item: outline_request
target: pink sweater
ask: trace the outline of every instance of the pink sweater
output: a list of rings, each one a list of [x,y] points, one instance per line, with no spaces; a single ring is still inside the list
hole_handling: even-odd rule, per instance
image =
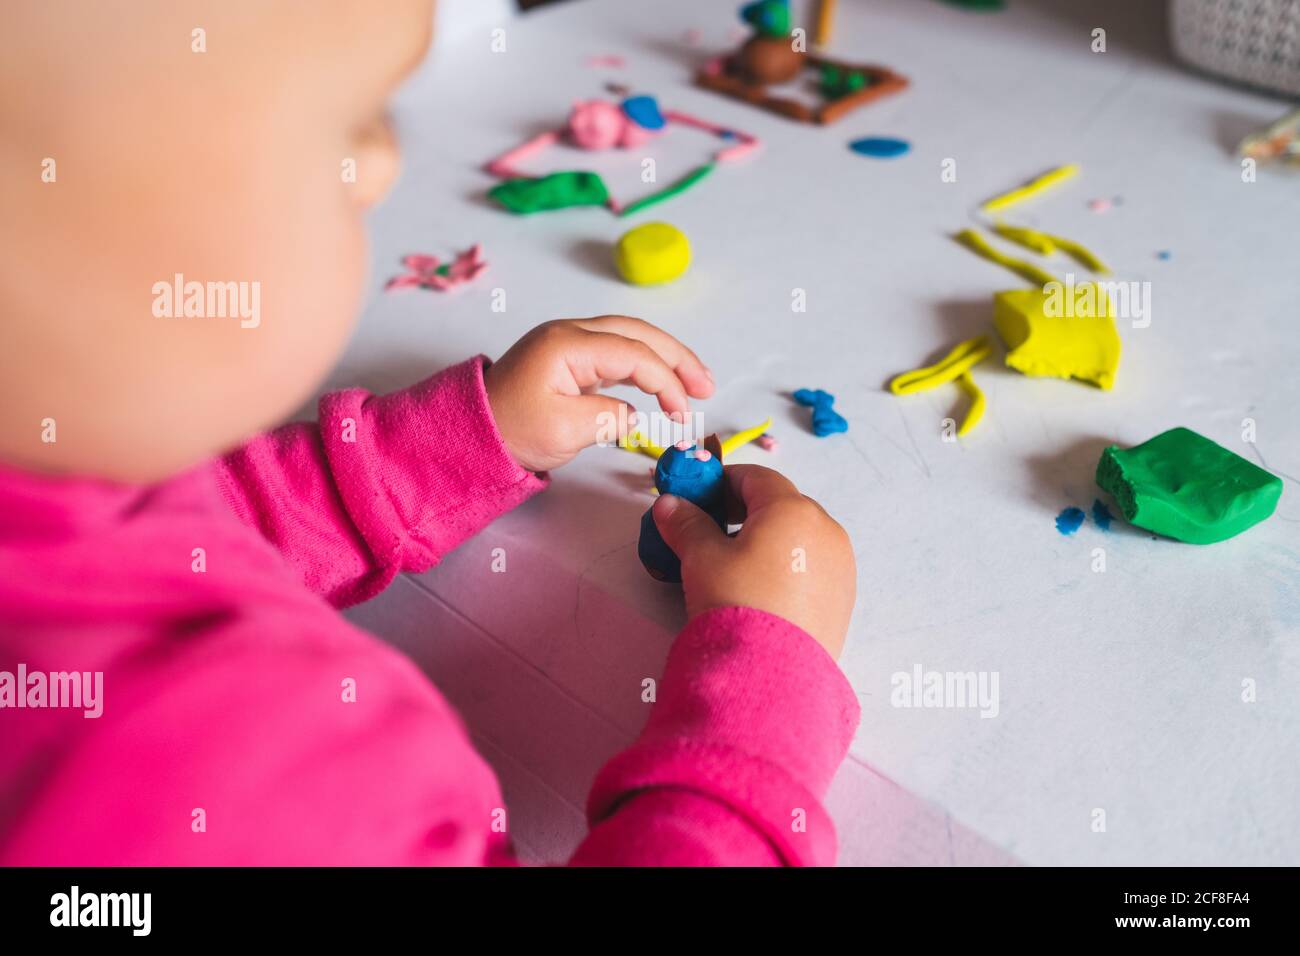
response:
[[[490,416],[479,359],[449,369],[410,389],[378,398],[358,389],[327,395],[319,404],[319,423],[287,425],[210,464],[149,488],[47,478],[0,467],[0,864],[486,864],[512,861],[498,784],[451,708],[405,656],[345,622],[334,609],[375,596],[400,572],[422,572],[494,518],[546,486],[512,461]],[[830,864],[835,858],[835,833],[820,801],[858,723],[858,703],[833,661],[804,631],[767,613],[736,607],[712,611],[689,623],[673,644],[647,726],[636,742],[601,769],[587,802],[591,832],[570,862],[578,864]],[[38,706],[71,691],[50,672],[103,672],[98,718],[81,708]]]

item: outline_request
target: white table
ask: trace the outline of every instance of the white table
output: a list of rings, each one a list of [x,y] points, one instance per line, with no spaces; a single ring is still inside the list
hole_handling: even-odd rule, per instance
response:
[[[733,458],[777,466],[829,509],[852,533],[860,571],[858,608],[842,663],[862,701],[862,727],[829,796],[845,863],[1300,863],[1300,487],[1300,359],[1299,178],[1268,170],[1244,184],[1232,148],[1242,135],[1282,114],[1283,101],[1198,78],[1168,60],[1160,4],[1016,2],[1003,14],[975,14],[920,0],[841,3],[832,53],[900,70],[913,86],[826,129],[798,125],[691,86],[692,65],[735,44],[734,2],[586,0],[505,23],[506,53],[493,53],[486,32],[428,62],[398,101],[407,159],[403,181],[374,216],[374,291],[353,344],[329,384],[396,389],[477,351],[497,356],[533,324],[556,317],[619,312],[647,317],[692,344],[718,374],[719,393],[701,409],[723,433],[774,417],[775,455],[750,447]],[[350,617],[410,653],[458,708],[503,781],[516,840],[527,859],[560,859],[582,838],[585,791],[601,763],[633,737],[646,716],[639,682],[657,674],[682,614],[679,595],[645,575],[634,554],[640,514],[651,504],[645,458],[594,448],[556,475],[552,489],[502,519],[427,575],[405,578]],[[1152,283],[1151,327],[1120,326],[1125,350],[1114,392],[1056,380],[1031,380],[988,361],[976,371],[989,399],[986,421],[960,443],[942,442],[940,421],[963,404],[954,389],[900,400],[881,389],[888,377],[991,325],[991,293],[1024,283],[951,242],[981,200],[1066,161],[1082,164],[1081,177],[1007,216],[1085,242],[1126,278]],[[600,95],[609,80],[762,137],[762,152],[631,222],[594,208],[515,218],[486,202],[485,159],[563,118],[572,100]],[[1287,477],[1277,515],[1237,539],[1204,548],[1159,539],[1122,524],[1059,535],[1054,515],[1099,498],[1092,471],[1105,444],[1134,444],[1176,424],[1191,427]],[[608,247],[631,224],[661,217],[690,235],[697,261],[683,280],[657,290],[628,287],[611,273]],[[997,672],[1000,712],[891,707],[891,674],[924,670]],[[482,241],[491,269],[475,286],[450,294],[379,291],[405,252],[445,253]],[[784,393],[802,386],[831,390],[852,426],[847,435],[818,440]],[[701,160],[711,143],[687,133],[654,148],[664,178]],[[871,133],[909,139],[914,151],[894,162],[860,158],[846,143]],[[616,185],[640,169],[635,156],[600,164]],[[625,54],[627,69],[590,68],[589,55]],[[1088,210],[1088,198],[1120,196],[1124,204],[1104,214]],[[1092,28],[1107,29],[1107,53],[1090,52]],[[492,549],[506,549],[507,573],[490,573]],[[957,159],[957,182],[939,181],[944,158]],[[794,288],[807,290],[807,313],[790,311]],[[1241,441],[1244,418],[1256,420],[1256,444]],[[494,288],[506,289],[506,312],[491,311]],[[1105,548],[1106,572],[1093,572],[1094,548]],[[1256,700],[1243,702],[1243,680],[1255,681]]]

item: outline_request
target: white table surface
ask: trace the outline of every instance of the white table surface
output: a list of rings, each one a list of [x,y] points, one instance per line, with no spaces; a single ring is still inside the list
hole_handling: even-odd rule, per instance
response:
[[[841,2],[832,52],[849,60],[884,63],[910,77],[913,86],[826,129],[799,125],[691,86],[693,65],[736,42],[735,2],[581,0],[504,22],[506,53],[492,53],[486,31],[437,54],[400,95],[397,113],[406,152],[404,179],[374,217],[374,291],[346,357],[328,384],[392,390],[478,351],[497,356],[530,327],[549,318],[618,312],[646,317],[690,343],[716,371],[720,389],[700,410],[723,433],[773,417],[778,453],[748,448],[732,458],[777,466],[844,523],[855,541],[860,595],[842,665],[862,702],[862,726],[829,796],[845,863],[1300,863],[1300,494],[1299,178],[1269,169],[1245,184],[1232,149],[1239,137],[1283,113],[1283,100],[1222,85],[1180,69],[1164,51],[1162,4],[1011,1],[1007,12],[978,15],[926,0]],[[585,793],[598,766],[632,738],[646,717],[640,681],[656,674],[683,615],[678,593],[646,576],[634,554],[640,515],[650,503],[645,458],[598,447],[555,474],[553,488],[500,520],[428,574],[404,578],[350,617],[410,653],[458,708],[504,784],[514,837],[526,859],[560,860],[582,837]],[[959,444],[941,441],[941,420],[963,404],[954,389],[899,400],[881,384],[960,339],[991,329],[991,293],[1025,284],[951,242],[981,200],[1067,161],[1082,164],[1079,178],[1007,216],[1089,244],[1124,278],[1151,282],[1151,327],[1121,325],[1124,353],[1115,390],[1023,377],[989,361],[976,372],[989,400],[985,422]],[[593,208],[516,218],[488,204],[482,162],[530,134],[561,122],[572,100],[600,95],[609,80],[657,95],[662,103],[759,135],[763,150],[672,201],[625,221]],[[1102,496],[1091,476],[1105,444],[1134,444],[1174,425],[1190,426],[1286,478],[1276,516],[1234,540],[1202,548],[1159,539],[1122,524],[1059,535],[1054,515]],[[696,261],[682,281],[654,290],[623,285],[609,267],[609,245],[631,224],[655,219],[672,221],[691,237]],[[1000,713],[891,707],[891,674],[925,670],[998,672]],[[451,293],[379,291],[405,252],[447,253],[481,241],[491,268],[474,286]],[[847,435],[818,440],[784,393],[801,386],[828,389],[851,424]],[[653,149],[663,179],[702,160],[712,144],[695,134],[673,133]],[[912,153],[888,163],[854,155],[846,143],[872,133],[911,140]],[[616,188],[638,173],[641,151],[600,163]],[[625,55],[626,69],[590,68],[589,55]],[[1088,210],[1090,197],[1123,197],[1107,214]],[[1107,53],[1090,52],[1092,28],[1107,29]],[[492,549],[506,549],[507,573],[490,573]],[[941,161],[957,160],[957,182],[940,182]],[[807,313],[791,312],[793,289],[806,289]],[[1242,442],[1242,419],[1256,420],[1257,444]],[[506,312],[491,311],[493,289],[506,290]],[[1106,549],[1106,572],[1091,570],[1096,547]],[[1243,702],[1243,679],[1255,681],[1257,700]],[[1106,811],[1106,832],[1093,832],[1096,808]]]

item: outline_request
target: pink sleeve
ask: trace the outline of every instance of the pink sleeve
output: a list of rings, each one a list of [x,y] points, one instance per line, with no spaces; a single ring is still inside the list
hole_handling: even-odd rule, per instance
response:
[[[495,518],[545,487],[546,480],[519,467],[509,454],[493,420],[482,378],[486,360],[481,356],[447,369],[409,389],[378,397],[358,388],[327,394],[319,402],[319,424],[295,423],[258,437],[215,463],[226,499],[242,520],[258,529],[299,570],[306,584],[341,608],[380,593],[399,572],[422,572]]]
[[[856,696],[833,660],[807,633],[781,618],[750,608],[732,607],[710,611],[694,619],[677,638],[670,653],[649,722],[634,745],[611,760],[598,775],[587,805],[592,831],[571,862],[580,865],[760,865],[764,864],[829,865],[836,859],[834,826],[820,802],[845,755],[860,717]]]

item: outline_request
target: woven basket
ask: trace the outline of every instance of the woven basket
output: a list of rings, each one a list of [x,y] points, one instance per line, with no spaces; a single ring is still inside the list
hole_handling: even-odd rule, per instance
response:
[[[1170,0],[1170,29],[1173,48],[1180,59],[1205,71],[1236,81],[1300,97],[1300,0]]]

